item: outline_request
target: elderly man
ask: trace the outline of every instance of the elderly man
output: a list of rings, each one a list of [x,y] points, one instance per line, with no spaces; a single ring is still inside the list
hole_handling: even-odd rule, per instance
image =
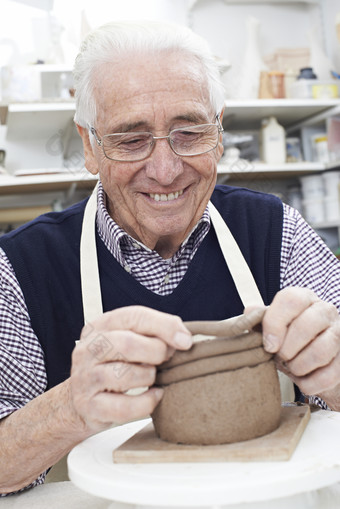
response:
[[[101,179],[92,197],[62,212],[46,215],[1,238],[0,397],[0,493],[5,494],[43,483],[45,471],[83,439],[114,424],[149,415],[162,397],[162,390],[153,388],[156,366],[171,356],[175,349],[188,349],[193,341],[182,320],[209,319],[221,320],[242,313],[246,306],[268,306],[263,322],[265,348],[275,353],[278,365],[306,395],[333,410],[340,410],[340,322],[336,305],[340,307],[340,263],[298,214],[271,195],[216,185],[217,164],[222,154],[223,93],[216,64],[204,41],[184,28],[153,24],[109,24],[94,31],[85,39],[75,65],[76,110],[75,121],[83,143],[87,170]],[[150,387],[144,393],[132,395],[126,392],[137,387]]]

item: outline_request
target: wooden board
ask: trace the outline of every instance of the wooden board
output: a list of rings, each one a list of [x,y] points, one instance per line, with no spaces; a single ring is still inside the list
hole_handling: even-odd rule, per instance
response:
[[[278,429],[273,432],[262,437],[238,443],[206,446],[174,444],[160,440],[156,435],[152,423],[149,424],[119,447],[113,451],[113,462],[118,463],[158,463],[181,462],[221,462],[230,461],[237,462],[260,461],[288,461],[294,451],[310,418],[310,406],[288,406],[282,408],[281,423]]]

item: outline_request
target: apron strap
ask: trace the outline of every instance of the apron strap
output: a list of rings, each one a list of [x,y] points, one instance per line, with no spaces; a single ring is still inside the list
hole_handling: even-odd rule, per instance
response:
[[[95,225],[97,205],[97,184],[92,193],[85,208],[82,229],[80,245],[80,265],[84,318],[86,324],[101,315],[103,311],[98,266],[98,262],[96,244],[96,225]],[[219,244],[227,264],[244,307],[251,305],[264,305],[262,298],[252,274],[237,243],[223,219],[213,204],[209,201],[209,207],[212,223],[215,229]]]
[[[96,227],[97,193],[98,183],[92,193],[85,208],[82,229],[80,245],[80,269],[84,319],[85,323],[88,323],[100,316],[103,312],[98,263],[96,244]],[[209,201],[209,207],[212,223],[215,229],[219,244],[243,304],[246,307],[250,305],[263,305],[263,301],[255,281],[247,264],[235,240],[225,222],[213,204]],[[294,401],[294,389],[291,380],[285,375],[279,372],[279,376],[283,401]]]
[[[264,305],[261,295],[257,287],[256,283],[247,263],[246,262],[240,249],[228,227],[216,208],[210,201],[209,204],[209,209],[213,225],[215,229],[219,244],[231,274],[240,297],[245,308],[250,305]],[[282,372],[278,371],[282,402],[287,401],[294,401],[295,397],[294,385],[291,379]]]
[[[209,201],[209,211],[219,244],[227,264],[244,307],[251,305],[256,305],[263,306],[264,303],[253,276],[245,259],[238,245],[224,220],[214,205]]]
[[[84,320],[85,324],[90,322],[99,317],[103,312],[102,300],[99,275],[96,241],[96,224],[97,198],[97,193],[98,183],[94,189],[85,207],[80,244],[80,265],[81,283],[83,306]]]

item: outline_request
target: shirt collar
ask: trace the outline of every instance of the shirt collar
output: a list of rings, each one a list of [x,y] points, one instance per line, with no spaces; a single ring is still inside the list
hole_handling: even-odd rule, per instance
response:
[[[139,241],[135,239],[126,232],[112,219],[107,210],[106,205],[106,195],[100,181],[99,180],[98,188],[97,219],[96,217],[98,231],[105,245],[117,260],[122,264],[124,263],[124,258],[122,252],[122,245],[125,243],[129,243],[137,249],[142,249],[148,252],[152,252],[152,250]],[[185,247],[193,235],[192,247],[195,247],[195,238],[202,227],[206,227],[208,231],[211,223],[208,206],[207,206],[202,216],[183,242],[174,257],[178,258],[178,257]]]

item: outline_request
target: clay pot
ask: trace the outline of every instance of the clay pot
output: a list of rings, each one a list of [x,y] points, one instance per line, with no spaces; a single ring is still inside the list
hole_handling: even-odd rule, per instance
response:
[[[195,342],[190,351],[176,351],[172,359],[159,367],[155,384],[164,388],[164,396],[152,415],[156,434],[163,440],[175,443],[207,445],[237,442],[252,439],[272,432],[280,425],[281,403],[279,380],[272,355],[264,351],[262,344],[262,334],[256,325],[261,321],[263,313],[256,312],[251,318],[240,317],[223,322],[192,322],[186,324],[193,334],[212,332],[212,337]]]

